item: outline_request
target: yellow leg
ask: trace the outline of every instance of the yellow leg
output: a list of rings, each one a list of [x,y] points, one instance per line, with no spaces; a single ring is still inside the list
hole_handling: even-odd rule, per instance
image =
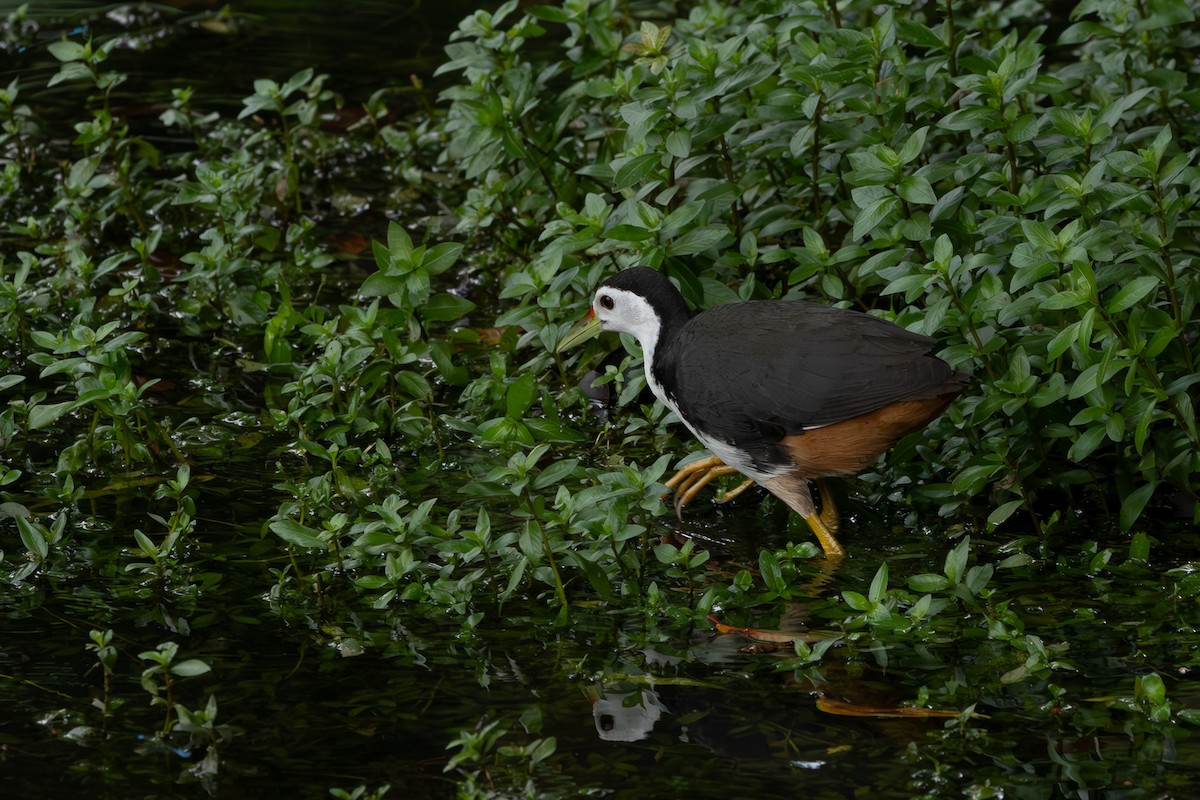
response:
[[[834,532],[830,530],[824,522],[822,515],[813,514],[804,518],[820,543],[827,559],[840,560],[845,557],[846,551],[838,541]]]
[[[827,480],[819,478],[817,481],[821,502],[820,520],[828,531],[835,536],[840,530],[840,518],[832,491]]]
[[[840,528],[840,519],[833,494],[826,479],[817,479],[822,508],[818,515],[814,505],[807,479],[793,477],[776,479],[766,482],[764,486],[783,500],[805,520],[821,545],[827,559],[840,561],[847,553],[836,538]],[[682,509],[691,502],[701,489],[716,478],[739,473],[714,455],[687,464],[664,484],[675,492],[674,506],[677,517],[681,517]],[[754,481],[748,480],[717,502],[727,502],[746,490]]]
[[[770,479],[763,483],[764,487],[783,501],[805,520],[818,540],[827,558],[840,561],[847,553],[837,540],[836,534],[839,524],[836,509],[831,495],[824,482],[820,482],[823,510],[821,514],[817,513],[807,478],[793,474]],[[832,529],[826,520],[826,509],[833,524]]]

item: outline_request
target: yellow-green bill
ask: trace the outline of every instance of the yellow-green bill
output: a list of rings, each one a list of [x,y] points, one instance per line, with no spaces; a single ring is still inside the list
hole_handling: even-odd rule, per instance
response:
[[[600,321],[590,308],[588,314],[574,327],[564,335],[557,345],[555,352],[560,353],[592,338],[598,335],[601,331]]]

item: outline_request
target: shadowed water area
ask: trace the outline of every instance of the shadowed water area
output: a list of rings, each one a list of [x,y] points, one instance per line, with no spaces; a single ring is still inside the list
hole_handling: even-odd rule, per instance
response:
[[[548,460],[578,458],[588,467],[637,465],[623,490],[645,499],[612,538],[638,547],[622,588],[606,587],[584,563],[556,591],[538,529],[520,509],[533,495],[506,461],[450,415],[445,369],[411,425],[431,436],[391,437],[352,465],[284,433],[297,372],[263,363],[275,329],[265,313],[252,340],[197,326],[198,313],[181,304],[145,331],[155,354],[135,369],[137,381],[160,379],[149,403],[172,427],[171,442],[191,468],[183,494],[160,489],[179,474],[164,444],[161,469],[84,469],[66,491],[55,478],[56,460],[72,440],[51,435],[22,454],[20,480],[4,488],[11,507],[0,521],[0,783],[11,797],[330,797],[330,789],[389,788],[388,797],[879,797],[1188,797],[1200,776],[1200,685],[1196,684],[1200,535],[1168,501],[1152,506],[1136,537],[1118,529],[1113,510],[1078,516],[1048,541],[1017,515],[995,533],[975,508],[944,517],[915,514],[904,501],[905,485],[882,489],[876,474],[837,486],[849,559],[836,568],[796,548],[812,539],[804,524],[757,488],[721,507],[704,494],[678,518],[662,512],[648,467],[665,452],[664,470],[684,456],[682,427],[654,419],[618,453],[605,448],[603,412],[582,402],[560,410],[531,387],[497,394],[497,419],[514,423],[532,407],[582,434],[551,436]],[[434,77],[447,38],[474,5],[350,1],[213,4],[29,4],[36,35],[12,37],[0,62],[0,85],[19,79],[45,130],[58,130],[59,159],[81,113],[78,94],[45,85],[61,66],[46,47],[63,38],[121,41],[104,66],[128,76],[109,101],[133,132],[166,153],[186,148],[188,136],[158,123],[173,88],[194,87],[193,106],[235,117],[260,77],[281,82],[310,67],[341,100],[326,104],[320,127],[328,133],[363,124],[362,106],[383,89],[390,119],[424,119],[451,77]],[[405,194],[382,164],[349,149],[322,162],[311,216],[330,265],[293,283],[296,305],[369,306],[357,289],[376,269],[370,241],[384,242],[390,220],[450,234],[454,216],[429,193]],[[475,306],[454,316],[453,355],[471,378],[499,369],[488,347],[500,301],[483,265],[467,259],[434,283]],[[402,504],[377,527],[326,531],[327,559],[316,563],[298,555],[320,528],[280,527],[292,496]],[[384,569],[368,574],[362,564],[393,545],[382,536],[406,525],[449,555],[425,575],[496,586],[477,595],[411,589],[402,547]],[[480,540],[520,549],[543,582],[508,596]],[[24,568],[38,542],[14,521],[20,510],[50,523],[66,514],[60,557]],[[195,524],[161,565],[138,548],[135,529],[162,541],[164,520],[186,506]],[[694,615],[717,586],[755,601]],[[179,647],[174,677],[150,672],[164,642]],[[312,406],[335,408],[358,367],[351,367]],[[451,520],[439,505],[432,522],[410,516],[434,498],[462,515]],[[91,631],[111,631],[112,661],[104,667]],[[182,716],[175,706],[214,714],[164,736]],[[760,629],[760,642],[716,631],[717,623]],[[688,566],[677,554],[688,546],[711,555]],[[16,252],[32,234],[8,231],[6,247]],[[574,384],[582,368],[536,379]],[[42,366],[13,359],[12,371],[34,377]],[[421,352],[410,360],[428,368],[445,354]],[[921,627],[921,596],[937,622]]]

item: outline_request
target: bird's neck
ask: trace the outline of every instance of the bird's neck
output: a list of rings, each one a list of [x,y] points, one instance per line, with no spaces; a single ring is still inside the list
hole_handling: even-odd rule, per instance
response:
[[[659,325],[658,330],[640,341],[643,352],[643,359],[647,382],[655,396],[673,410],[677,410],[672,398],[667,395],[664,376],[671,370],[672,349],[671,344],[679,332],[692,316],[682,296],[676,295],[667,302],[662,303],[656,308]]]

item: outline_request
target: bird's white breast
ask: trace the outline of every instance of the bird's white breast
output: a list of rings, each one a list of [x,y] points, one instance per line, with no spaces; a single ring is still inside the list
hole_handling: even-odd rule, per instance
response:
[[[702,444],[725,463],[744,475],[759,482],[786,474],[788,470],[783,468],[768,472],[757,470],[743,452],[730,443],[706,435],[693,426],[680,411],[673,398],[669,396],[664,386],[656,380],[653,371],[654,350],[652,344],[648,349],[643,342],[643,361],[647,383],[653,393],[688,429]]]

